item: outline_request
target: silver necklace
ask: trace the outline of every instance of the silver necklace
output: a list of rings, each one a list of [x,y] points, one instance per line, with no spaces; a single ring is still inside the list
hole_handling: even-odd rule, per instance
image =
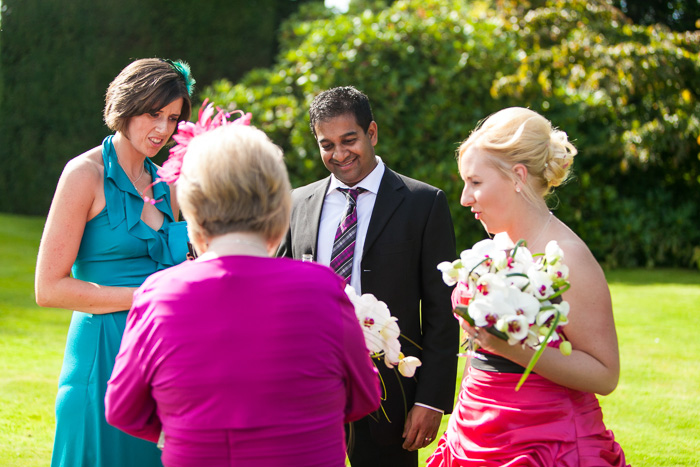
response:
[[[117,158],[120,165],[122,169],[127,176],[127,177],[132,183],[134,187],[140,196],[143,198],[143,193],[137,188],[136,183],[141,179],[145,172],[145,164],[140,168],[142,169],[140,174],[136,179],[132,179],[131,177],[124,167],[119,158],[118,154],[117,153]]]
[[[531,244],[534,248],[534,246],[540,239],[544,233],[551,220],[553,216],[553,214],[550,210],[549,214],[547,222],[546,222],[536,238]]]

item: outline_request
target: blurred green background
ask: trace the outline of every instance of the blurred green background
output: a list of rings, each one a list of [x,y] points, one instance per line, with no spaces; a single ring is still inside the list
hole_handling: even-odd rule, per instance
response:
[[[104,93],[111,79],[132,60],[148,56],[189,61],[197,81],[194,116],[205,97],[222,107],[254,112],[253,121],[284,149],[294,187],[326,175],[308,125],[308,106],[316,93],[337,85],[353,85],[369,94],[379,128],[378,154],[393,169],[444,189],[450,200],[460,251],[484,236],[483,229],[459,204],[460,183],[454,151],[481,119],[506,106],[528,106],[552,120],[578,146],[574,178],[549,201],[553,211],[586,241],[609,275],[617,319],[623,369],[618,391],[601,400],[607,419],[634,465],[698,465],[698,344],[689,334],[698,306],[700,247],[700,0],[635,2],[616,0],[469,1],[465,0],[351,0],[347,11],[327,9],[321,0],[211,0],[200,2],[185,0],[0,0],[0,214],[0,335],[0,463],[4,465],[47,465],[53,431],[53,404],[69,313],[36,307],[32,298],[33,270],[40,233],[60,172],[69,159],[99,144],[108,131],[102,120]]]
[[[460,250],[485,236],[482,227],[459,206],[460,183],[454,151],[481,119],[506,106],[524,106],[540,112],[568,134],[580,151],[574,163],[575,177],[550,200],[552,210],[586,241],[597,258],[607,267],[697,267],[700,263],[700,38],[700,0],[645,2],[602,0],[477,1],[455,0],[352,0],[346,13],[327,8],[318,0],[209,1],[193,3],[186,0],[124,0],[2,0],[0,54],[0,212],[45,216],[60,172],[69,159],[99,144],[108,131],[101,120],[104,92],[111,79],[134,58],[157,56],[189,61],[196,79],[195,110],[206,97],[223,107],[254,112],[253,123],[267,132],[284,149],[294,187],[327,175],[308,127],[308,103],[322,90],[339,85],[353,85],[370,95],[379,129],[378,153],[391,168],[444,189],[450,199]]]

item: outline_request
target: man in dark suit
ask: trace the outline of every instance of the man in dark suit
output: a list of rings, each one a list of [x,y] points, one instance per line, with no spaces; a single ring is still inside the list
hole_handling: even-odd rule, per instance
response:
[[[310,254],[318,263],[331,264],[337,229],[351,201],[340,189],[348,188],[361,189],[356,201],[356,237],[353,257],[348,262],[349,281],[358,293],[371,293],[387,304],[406,339],[400,339],[403,354],[417,356],[423,362],[414,378],[404,378],[380,362],[376,363],[387,391],[383,409],[352,425],[352,445],[349,454],[352,467],[417,466],[417,449],[425,447],[436,438],[442,415],[451,412],[454,400],[459,328],[451,312],[450,292],[436,268],[441,261],[452,261],[456,254],[454,231],[445,195],[441,190],[393,172],[374,153],[378,132],[367,96],[352,87],[341,87],[322,92],[313,102],[310,110],[311,128],[318,142],[323,163],[331,173],[330,177],[294,190],[290,229],[279,250],[279,255],[297,258]]]

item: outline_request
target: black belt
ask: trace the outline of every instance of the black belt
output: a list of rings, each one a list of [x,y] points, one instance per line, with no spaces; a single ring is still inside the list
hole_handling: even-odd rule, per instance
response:
[[[520,374],[524,373],[525,368],[507,359],[497,355],[489,353],[483,353],[476,351],[471,360],[471,367],[484,371],[490,372],[511,373]]]

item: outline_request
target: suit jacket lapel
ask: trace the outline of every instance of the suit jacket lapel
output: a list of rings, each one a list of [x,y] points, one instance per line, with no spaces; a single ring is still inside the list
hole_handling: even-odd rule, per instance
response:
[[[330,176],[326,183],[322,183],[311,192],[301,204],[308,208],[300,210],[298,220],[296,227],[297,231],[294,236],[300,242],[301,254],[306,253],[312,253],[316,259],[317,240],[323,204],[330,180]]]
[[[398,175],[387,167],[385,167],[385,172],[382,178],[368,228],[363,250],[363,255],[368,251],[383,231],[385,226],[397,208],[404,201],[404,196],[401,191],[405,185]]]

